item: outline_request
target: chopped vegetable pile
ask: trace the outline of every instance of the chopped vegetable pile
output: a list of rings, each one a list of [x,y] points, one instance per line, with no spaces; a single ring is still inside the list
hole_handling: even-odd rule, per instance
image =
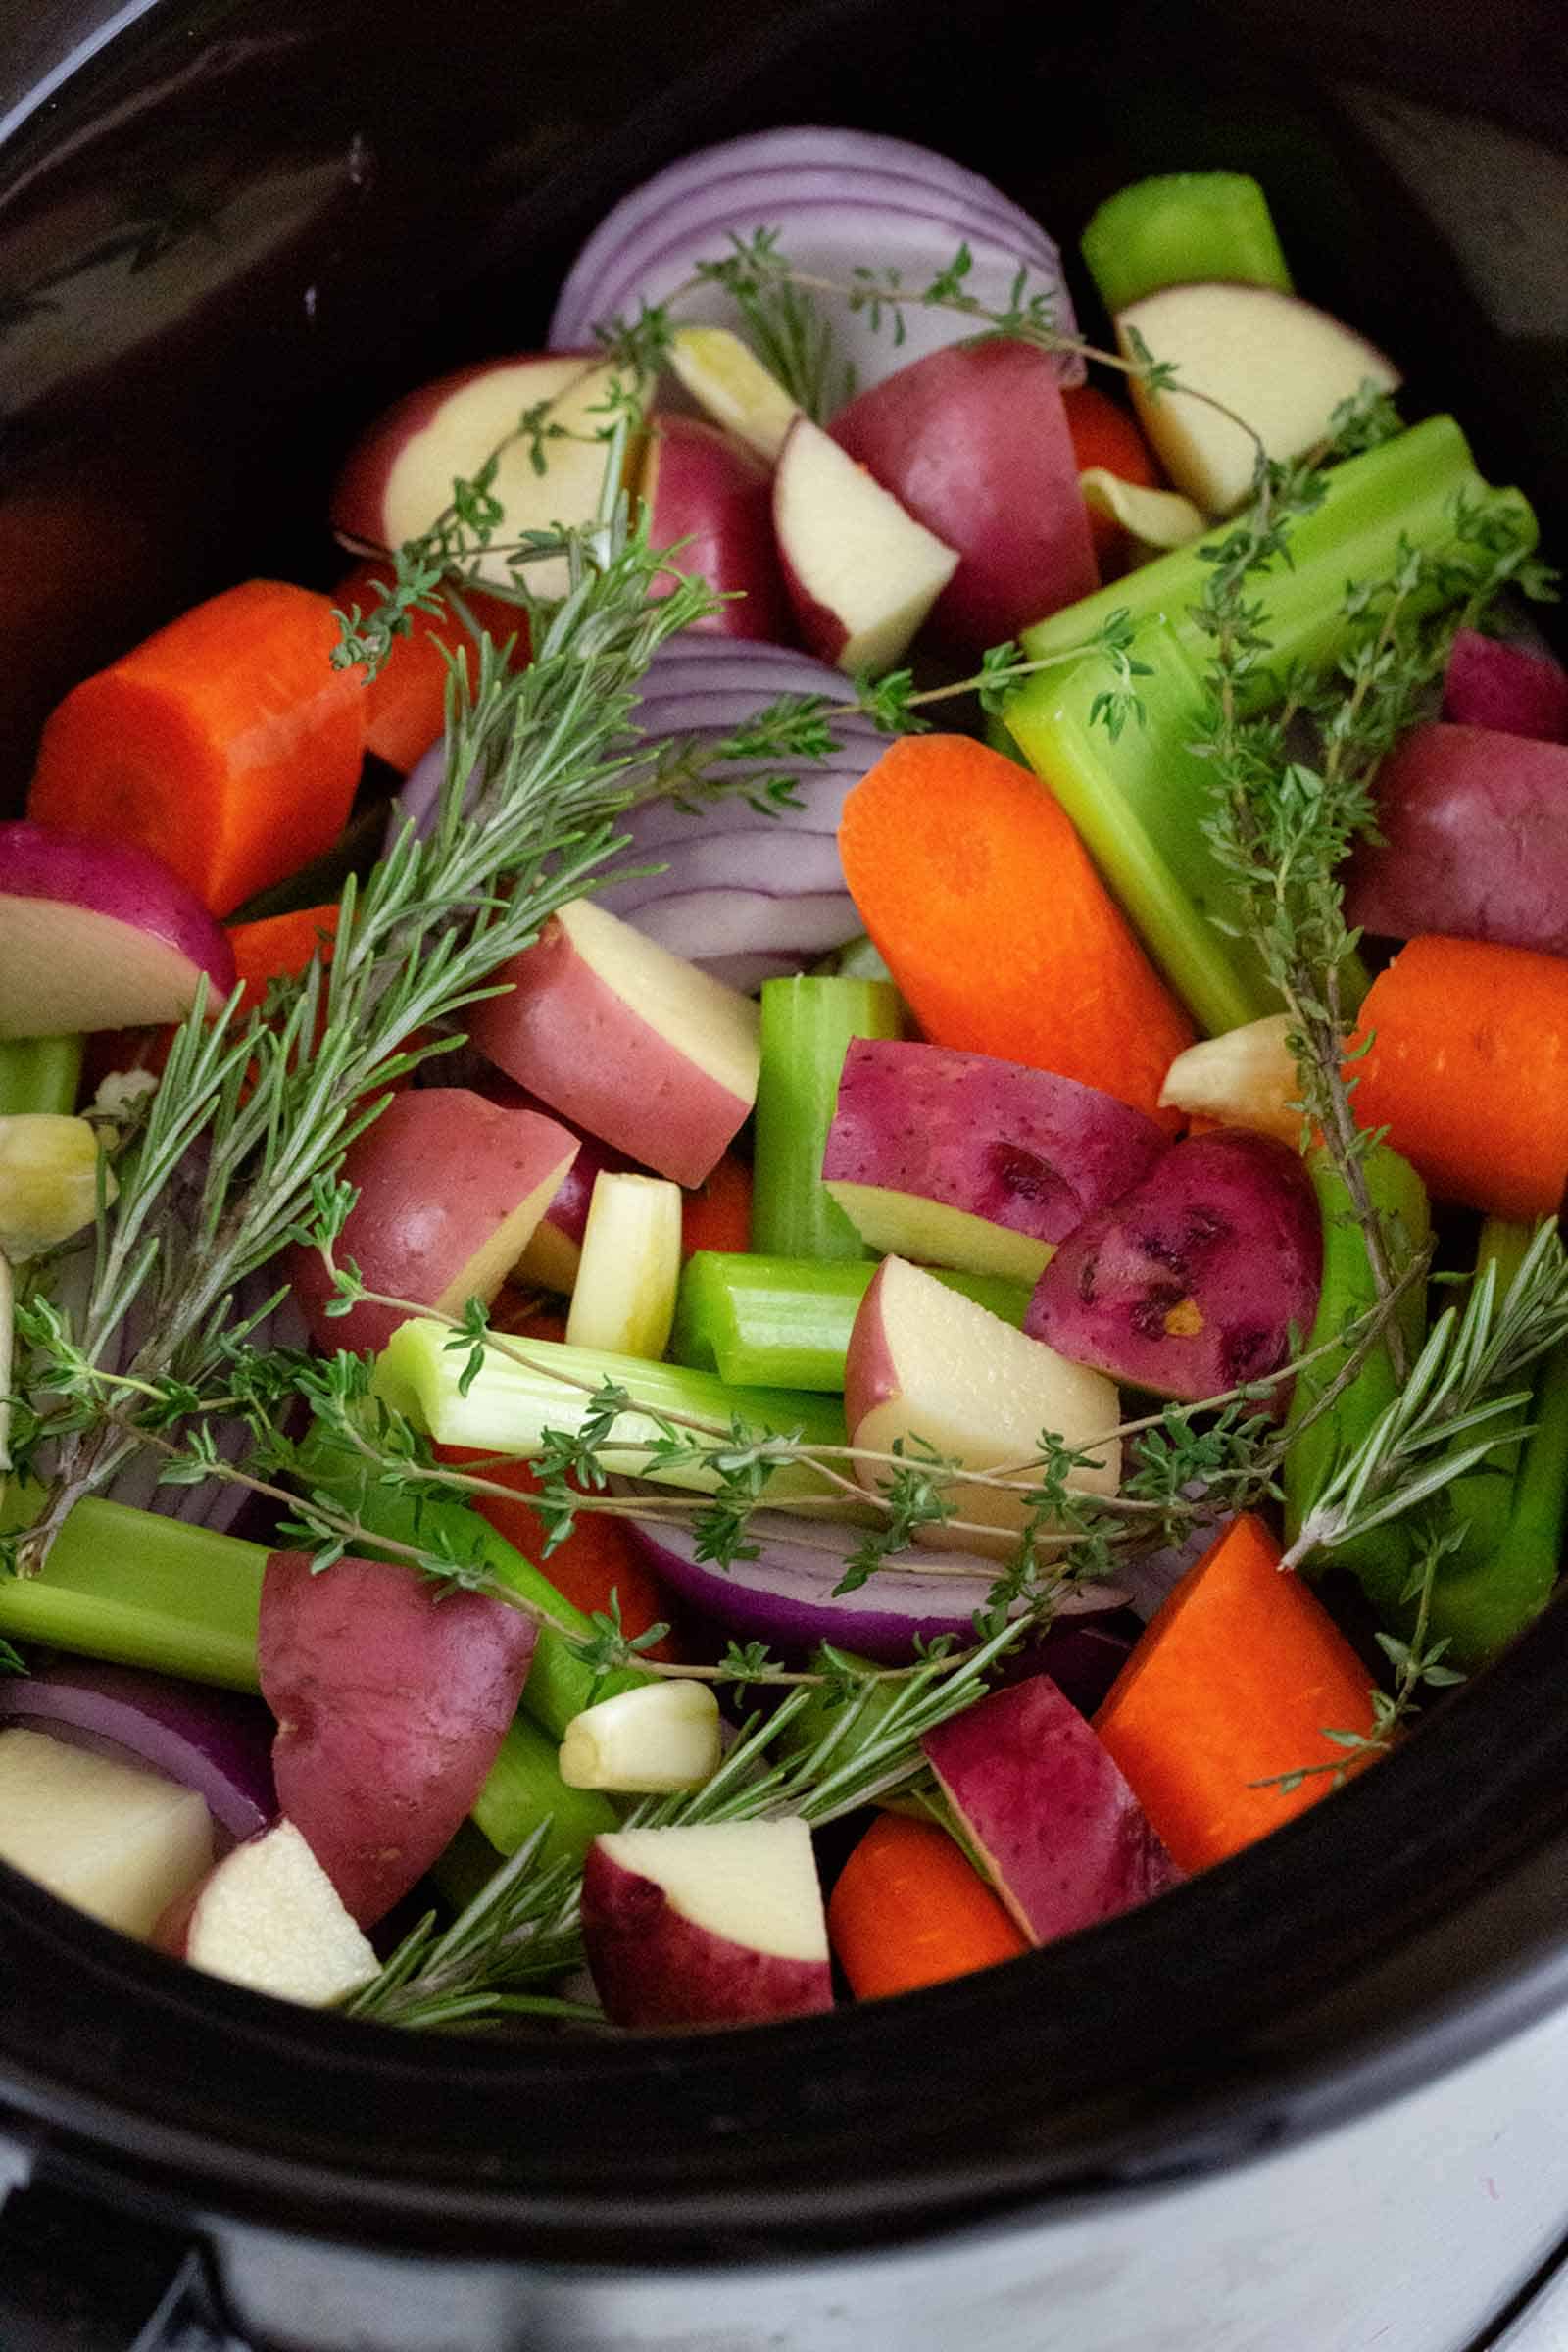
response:
[[[1079,334],[1057,246],[998,189],[941,156],[869,134],[787,127],[688,156],[622,201],[569,272],[545,349],[410,389],[345,455],[329,520],[355,561],[337,591],[241,581],[74,687],[44,727],[28,809],[0,839],[0,1855],[124,1932],[258,1990],[404,2028],[697,2029],[811,2013],[1000,1964],[1219,1866],[1391,1752],[1416,1715],[1515,1639],[1551,1597],[1568,1507],[1568,680],[1526,617],[1550,588],[1527,500],[1480,478],[1463,436],[1361,334],[1298,294],[1261,187],[1232,172],[1145,180],[1100,207],[1081,248],[1111,341]]]

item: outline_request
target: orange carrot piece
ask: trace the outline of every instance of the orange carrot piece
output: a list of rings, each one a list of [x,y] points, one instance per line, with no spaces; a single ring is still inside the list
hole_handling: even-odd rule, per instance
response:
[[[473,638],[462,618],[448,611],[436,615],[414,611],[409,635],[399,639],[377,675],[364,684],[365,749],[406,774],[443,732],[448,669],[443,647],[463,652],[470,684],[474,676]],[[527,619],[520,608],[479,591],[463,591],[475,618],[500,645],[515,638],[514,666],[525,665],[528,656]],[[381,600],[390,565],[369,561],[355,567],[338,586],[335,599],[341,610],[372,611]]]
[[[1013,761],[966,737],[927,733],[895,742],[846,800],[838,837],[849,888],[870,934],[928,1040],[1068,1076],[1129,1102],[1173,1131],[1181,1116],[1157,1106],[1169,1062],[1193,1041],[1193,1028],[1107,894],[1065,813],[1044,785]]]
[[[1027,1951],[1028,1941],[953,1838],[936,1825],[890,1813],[880,1816],[853,1851],[838,1878],[826,1909],[831,1945],[858,2000],[884,1997],[970,1973]]]
[[[725,1153],[701,1185],[684,1193],[682,1204],[682,1254],[687,1257],[699,1250],[744,1253],[750,1250],[750,1223],[753,1183],[750,1166],[735,1153]]]
[[[346,823],[358,782],[364,746],[364,694],[358,674],[331,668],[330,656],[338,634],[329,599],[286,583],[253,579],[201,604],[71,691],[45,725],[27,809],[36,820],[151,850],[167,861],[219,915],[330,850]]]
[[[1324,1734],[1331,1730],[1371,1730],[1373,1680],[1302,1579],[1279,1569],[1280,1549],[1261,1519],[1243,1513],[1211,1545],[1153,1617],[1093,1723],[1141,1803],[1153,1829],[1182,1869],[1195,1872],[1224,1859],[1330,1793],[1334,1773],[1316,1772],[1290,1790],[1251,1784],[1323,1763],[1355,1770],[1354,1759]]]
[[[470,1448],[444,1445],[435,1448],[439,1459],[456,1467],[485,1458],[484,1478],[514,1490],[514,1498],[475,1496],[475,1507],[495,1532],[536,1565],[564,1597],[586,1613],[609,1612],[612,1592],[618,1599],[622,1630],[634,1638],[656,1624],[671,1621],[672,1604],[617,1518],[590,1511],[579,1516],[571,1536],[546,1558],[546,1525],[528,1498],[538,1491],[531,1465],[520,1461],[498,1463]],[[656,1660],[679,1661],[684,1652],[667,1634],[645,1653]]]
[[[330,961],[339,909],[335,901],[291,913],[228,926],[238,976],[244,988],[241,1009],[245,1014],[264,1002],[269,982],[275,977],[296,977],[304,972],[315,955],[321,952],[323,963]]]
[[[1523,1222],[1557,1210],[1568,1179],[1568,959],[1517,947],[1425,935],[1410,941],[1374,983],[1362,1006],[1356,1042],[1373,1039],[1365,1054],[1348,1059],[1345,1075],[1357,1081],[1351,1101],[1362,1127],[1387,1127],[1390,1145],[1414,1165],[1433,1197]]]

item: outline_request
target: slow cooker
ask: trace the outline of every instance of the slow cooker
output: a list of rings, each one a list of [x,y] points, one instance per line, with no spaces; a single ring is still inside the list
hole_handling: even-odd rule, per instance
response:
[[[1473,2352],[1568,2346],[1568,2290],[1553,2291],[1568,2214],[1568,1615],[1560,1603],[1378,1771],[1166,1901],[988,1974],[896,2002],[738,2034],[575,2043],[402,2035],[291,2009],[186,1973],[0,1871],[0,2345],[17,2352]],[[0,795],[19,800],[42,712],[67,685],[192,599],[251,570],[329,581],[324,488],[357,421],[420,373],[534,339],[572,247],[625,187],[693,144],[771,121],[841,120],[917,138],[981,167],[1067,239],[1098,198],[1139,172],[1232,164],[1263,177],[1302,284],[1399,352],[1423,401],[1459,412],[1489,475],[1529,489],[1549,546],[1568,544],[1568,51],[1557,0],[1364,7],[1356,0],[1104,0],[1092,11],[983,0],[780,0],[753,15],[728,0],[541,0],[431,10],[393,0],[128,0],[123,7],[0,13],[0,547],[9,630],[0,675]]]

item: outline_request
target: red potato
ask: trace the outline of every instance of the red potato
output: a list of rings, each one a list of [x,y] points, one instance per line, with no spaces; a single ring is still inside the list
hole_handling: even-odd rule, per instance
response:
[[[1140,1182],[1169,1146],[1164,1132],[1143,1113],[1095,1088],[981,1054],[917,1042],[851,1040],[821,1168],[826,1187],[870,1247],[927,1263],[1034,1282],[1056,1245],[1084,1219]]]
[[[902,1258],[888,1256],[878,1269],[858,1310],[845,1362],[845,1413],[852,1446],[876,1454],[917,1450],[916,1440],[979,1472],[1030,1459],[1037,1451],[1041,1431],[1052,1431],[1071,1446],[1097,1448],[1090,1466],[1072,1471],[1066,1483],[1077,1493],[1115,1494],[1120,1478],[1119,1398],[1112,1383],[1041,1346]],[[915,1541],[929,1547],[1002,1555],[1010,1551],[1029,1514],[1021,1494],[960,1480],[943,1490],[957,1507],[961,1532],[937,1523],[917,1528]],[[889,1473],[890,1464],[857,1461],[856,1476],[872,1493]]]
[[[1018,1927],[1038,1945],[1116,1915],[1168,1889],[1183,1878],[1113,1760],[1089,1724],[1047,1674],[1037,1674],[991,1694],[924,1737],[921,1747]]]
[[[518,1259],[578,1152],[577,1139],[554,1119],[532,1109],[505,1108],[465,1088],[432,1088],[399,1093],[348,1152],[343,1173],[360,1194],[337,1246],[338,1258],[356,1263],[368,1288],[456,1314],[471,1296],[491,1300]],[[399,1309],[363,1300],[340,1318],[325,1312],[334,1291],[320,1252],[297,1247],[290,1254],[291,1279],[316,1344],[326,1351],[379,1349],[405,1317]]]
[[[772,521],[787,592],[805,647],[848,673],[888,667],[904,654],[958,567],[958,553],[928,530],[825,432],[802,415],[786,436],[774,475]]]
[[[1487,637],[1475,630],[1460,630],[1454,638],[1444,682],[1444,717],[1454,724],[1494,729],[1502,733],[1553,742],[1568,742],[1568,674],[1558,665],[1519,647]]]
[[[808,1827],[796,1818],[617,1832],[597,1836],[585,1860],[581,1900],[582,1934],[588,1964],[608,2018],[622,2027],[649,2029],[745,2024],[827,2010],[833,2006],[826,1927]]]
[[[1173,363],[1181,387],[1151,395],[1134,374],[1130,388],[1144,432],[1173,484],[1212,514],[1230,514],[1252,489],[1258,436],[1271,460],[1287,461],[1303,455],[1328,432],[1335,409],[1369,384],[1384,393],[1398,389],[1400,374],[1385,355],[1344,323],[1296,296],[1271,287],[1234,281],[1201,281],[1168,285],[1120,311],[1115,322],[1122,353],[1134,360],[1139,338],[1156,362]],[[1189,396],[1192,392],[1206,395],[1234,414]]]
[[[207,982],[209,1007],[219,1009],[235,985],[234,956],[226,932],[186,884],[155,855],[127,844],[93,839],[28,820],[0,824],[0,1038],[23,1038],[139,1027],[180,1020],[189,1011],[201,981]]]
[[[1381,843],[1357,848],[1347,880],[1347,912],[1349,922],[1375,935],[1403,940],[1431,933],[1568,956],[1568,746],[1480,726],[1435,723],[1412,730],[1385,760],[1376,781]]]
[[[305,1837],[348,1910],[363,1928],[372,1925],[416,1883],[448,1843],[474,1803],[519,1701],[536,1639],[533,1620],[479,1592],[445,1592],[404,1565],[345,1557],[318,1574],[305,1553],[274,1552],[269,1557],[262,1588],[257,1658],[261,1692],[279,1723],[271,1755],[279,1804]]]
[[[597,1176],[602,1172],[646,1173],[637,1163],[586,1132],[571,1120],[560,1119],[560,1124],[577,1140],[578,1151],[508,1279],[521,1286],[534,1285],[568,1297],[575,1286],[582,1240]],[[474,1056],[472,1072],[464,1070],[476,1091],[508,1110],[522,1109],[559,1118],[525,1088]]]
[[[931,611],[932,627],[949,642],[971,654],[1014,636],[1022,627],[1093,592],[1101,581],[1055,359],[1025,342],[992,339],[934,351],[863,392],[832,419],[831,437],[942,542],[958,552],[958,565]]]
[[[586,900],[573,902],[549,920],[539,940],[494,975],[511,989],[470,1008],[469,1034],[472,1047],[562,1114],[661,1175],[693,1187],[709,1176],[755,1102],[759,1061],[757,1005]]]
[[[1225,1128],[1177,1144],[1124,1200],[1088,1219],[1060,1249],[1039,1281],[1025,1320],[1024,1330],[1074,1361],[1164,1396],[1195,1401],[1273,1372],[1285,1359],[1290,1330],[1311,1328],[1321,1280],[1321,1220],[1299,1154],[1274,1138],[1246,1129]]]
[[[680,414],[653,416],[639,488],[649,511],[651,543],[660,550],[686,541],[675,561],[679,571],[704,579],[727,601],[720,612],[694,625],[701,632],[779,643],[787,636],[787,609],[772,531],[770,470],[712,424]],[[655,593],[673,589],[673,577],[659,583]]]
[[[471,478],[529,410],[550,401],[552,421],[565,428],[564,435],[540,444],[546,469],[536,470],[528,437],[514,438],[503,454],[493,489],[505,512],[494,541],[511,545],[524,530],[589,521],[596,511],[604,471],[603,408],[614,369],[592,353],[551,353],[488,361],[450,374],[406,394],[374,421],[353,450],[331,495],[331,522],[340,536],[376,548],[393,549],[421,534],[451,503],[455,478]],[[527,587],[540,597],[561,596],[567,586],[565,558],[553,558],[527,567]],[[504,583],[513,576],[504,555],[481,559],[481,575]]]
[[[232,1849],[194,1890],[170,1907],[158,1924],[155,1940],[174,1957],[249,1988],[309,2006],[329,2006],[370,1981],[380,1970],[374,1949],[353,1920],[298,1827],[284,1818]]]

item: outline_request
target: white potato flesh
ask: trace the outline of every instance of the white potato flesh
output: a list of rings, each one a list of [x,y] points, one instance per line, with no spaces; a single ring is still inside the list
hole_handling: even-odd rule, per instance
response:
[[[746,1948],[776,1958],[805,1962],[823,1962],[829,1956],[825,1921],[808,1826],[802,1820],[792,1818],[603,1833],[597,1842],[619,1867],[660,1886],[671,1907],[690,1924]]]
[[[213,1863],[213,1824],[201,1795],[146,1768],[67,1743],[43,1733],[19,1727],[0,1732],[0,1857],[67,1901],[129,1935],[147,1936],[167,1907],[188,1892]]]

